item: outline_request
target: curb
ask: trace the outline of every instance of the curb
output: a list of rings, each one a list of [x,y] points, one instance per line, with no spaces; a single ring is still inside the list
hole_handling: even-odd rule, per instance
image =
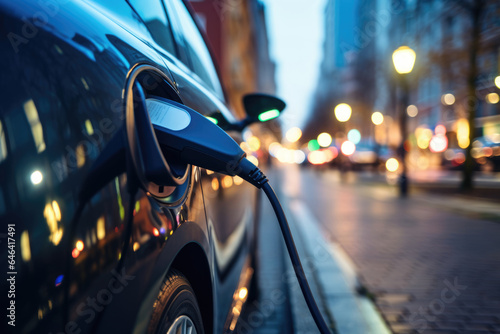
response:
[[[338,334],[364,334],[369,333],[380,334],[391,333],[372,301],[364,295],[359,295],[358,291],[362,288],[352,262],[347,255],[338,244],[326,241],[319,229],[319,224],[305,204],[299,200],[287,200],[285,207],[296,242],[298,248],[302,248],[303,265],[313,280],[309,279],[310,285],[317,285],[314,290],[318,291],[316,295],[321,299],[318,306],[326,308],[327,318],[332,317]]]

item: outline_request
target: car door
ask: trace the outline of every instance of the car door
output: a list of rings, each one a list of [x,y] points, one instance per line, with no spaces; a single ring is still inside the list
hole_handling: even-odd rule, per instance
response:
[[[2,158],[0,162],[0,219],[3,224],[12,224],[17,256],[13,264],[17,276],[15,297],[16,329],[23,333],[87,330],[95,326],[103,308],[102,302],[110,304],[108,284],[114,278],[113,271],[119,261],[123,236],[123,207],[127,207],[126,177],[120,169],[87,198],[82,199],[80,191],[85,183],[92,183],[86,177],[94,162],[119,130],[123,121],[122,114],[112,111],[112,104],[121,98],[122,80],[126,74],[126,65],[93,29],[110,30],[100,25],[99,16],[83,3],[58,7],[49,25],[29,25],[38,33],[25,43],[16,45],[3,38],[1,55],[2,73],[0,84],[3,102],[0,108]],[[1,7],[2,27],[7,27],[11,33],[22,34],[26,25],[32,24],[32,13],[47,15],[46,8],[35,2],[4,2]],[[70,304],[84,314],[84,328],[69,320],[75,318],[75,314],[69,315],[67,311]],[[83,29],[76,17],[87,22],[90,26]]]
[[[110,0],[103,2],[68,2],[48,9],[40,2],[1,2],[2,32],[23,35],[27,25],[33,34],[26,43],[12,44],[7,38],[1,41],[2,76],[0,80],[3,102],[0,109],[0,219],[11,234],[17,253],[12,265],[16,276],[15,304],[16,326],[22,333],[35,332],[129,332],[134,326],[144,296],[158,291],[158,287],[148,285],[152,264],[173,228],[172,220],[180,224],[186,219],[199,220],[200,225],[206,226],[201,190],[196,197],[184,197],[196,210],[189,210],[178,204],[173,210],[162,208],[143,191],[133,198],[129,194],[129,184],[125,159],[118,158],[111,168],[105,168],[99,173],[91,173],[108,148],[122,153],[125,114],[123,90],[131,70],[139,64],[148,64],[163,74],[161,85],[173,80],[163,61],[149,46],[149,32],[137,18],[132,8],[123,0]],[[32,20],[33,13],[50,17],[50,24]],[[131,236],[125,234],[129,215],[134,218]],[[140,83],[154,91],[158,82],[148,80]],[[2,259],[7,259],[6,248],[2,248]],[[3,295],[10,287],[2,283]]]
[[[215,287],[219,301],[219,307],[217,313],[219,327],[215,332],[221,332],[229,310],[234,292],[237,287],[241,272],[245,268],[250,250],[250,241],[253,236],[255,190],[240,178],[227,176],[203,170],[202,184],[205,201],[210,236],[213,243],[213,257],[216,264],[216,278]],[[235,122],[235,118],[225,104],[224,95],[219,78],[210,53],[204,39],[190,13],[182,1],[178,0],[165,0],[166,8],[171,19],[175,37],[180,48],[179,56],[183,62],[184,66],[180,66],[172,73],[184,103],[201,113],[207,115],[219,111],[231,122]],[[238,142],[242,141],[240,133],[233,132],[229,134]]]

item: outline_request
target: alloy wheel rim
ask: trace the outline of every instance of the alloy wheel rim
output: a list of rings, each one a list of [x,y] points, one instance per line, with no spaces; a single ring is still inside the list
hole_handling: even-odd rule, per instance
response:
[[[170,327],[167,332],[167,334],[197,334],[197,332],[193,322],[188,316],[184,315],[182,315],[176,319]]]

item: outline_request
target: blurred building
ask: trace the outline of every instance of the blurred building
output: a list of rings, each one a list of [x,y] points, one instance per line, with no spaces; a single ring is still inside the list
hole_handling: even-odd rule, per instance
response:
[[[487,137],[500,143],[500,108],[494,96],[498,96],[499,90],[494,84],[494,78],[499,75],[500,39],[500,7],[498,1],[490,0],[482,0],[484,4],[477,21],[478,35],[475,39],[477,46],[473,42],[474,19],[472,9],[482,1],[470,1],[465,6],[463,1],[421,0],[403,1],[395,5],[394,1],[384,0],[375,0],[378,6],[382,5],[388,11],[390,20],[386,32],[375,38],[378,45],[376,56],[381,60],[387,58],[385,70],[378,72],[380,85],[376,85],[374,107],[382,110],[387,114],[397,118],[401,112],[408,112],[398,108],[397,87],[395,80],[395,72],[390,61],[393,50],[402,45],[407,45],[414,49],[417,55],[417,60],[413,72],[408,75],[410,90],[410,105],[414,105],[409,124],[409,141],[412,148],[408,163],[414,169],[425,169],[432,165],[441,165],[443,158],[452,159],[456,156],[450,151],[436,153],[427,137],[437,135],[436,126],[444,125],[448,142],[446,148],[459,150],[467,147],[469,140],[465,138],[468,134],[468,105],[475,102],[475,138]],[[474,53],[477,57],[477,71],[474,75],[475,95],[473,100],[468,99],[468,83],[471,67],[470,59]]]
[[[411,166],[418,168],[419,155],[429,155],[429,141],[419,141],[417,128],[431,130],[433,136],[437,125],[445,125],[448,147],[460,149],[466,146],[464,142],[459,146],[458,131],[464,133],[464,122],[467,118],[468,90],[467,82],[470,71],[470,58],[473,53],[477,54],[477,72],[474,79],[476,111],[476,137],[485,137],[500,144],[500,105],[498,101],[499,88],[495,86],[494,80],[500,73],[500,2],[495,0],[446,1],[442,0],[359,0],[353,38],[342,46],[334,27],[338,27],[341,21],[334,13],[343,0],[329,0],[325,14],[324,74],[318,86],[317,95],[332,97],[329,102],[319,99],[312,120],[323,114],[330,114],[335,103],[342,100],[351,101],[353,110],[351,126],[359,126],[363,134],[370,133],[382,144],[387,144],[395,148],[401,141],[400,133],[397,120],[401,112],[399,105],[400,92],[392,60],[392,52],[402,45],[410,46],[417,53],[417,60],[412,73],[407,76],[410,86],[410,105],[414,105],[409,120],[409,139],[414,154],[409,156]],[[471,8],[481,2],[485,3],[477,22],[479,32],[477,48],[473,48],[472,35],[474,26]],[[378,131],[370,122],[370,114],[375,111],[381,111],[386,117],[383,131]],[[336,54],[333,50],[343,48],[344,55],[349,55],[347,65],[341,66],[335,60]]]
[[[354,61],[356,54],[351,42],[356,39],[357,9],[361,0],[327,0],[324,13],[324,24],[325,38],[323,44],[323,56],[321,64],[320,76],[315,91],[313,110],[304,131],[303,140],[314,139],[320,132],[327,132],[333,135],[337,132],[346,130],[345,126],[337,123],[333,114],[334,106],[341,102],[348,103],[355,109],[357,102],[355,98],[356,87]],[[360,114],[353,114],[353,118],[358,118]]]
[[[244,114],[241,101],[244,94],[258,92],[272,94],[276,93],[275,72],[275,65],[269,54],[269,46],[264,4],[257,0],[189,0],[196,13],[200,26],[204,29],[220,72],[229,103],[242,118]]]

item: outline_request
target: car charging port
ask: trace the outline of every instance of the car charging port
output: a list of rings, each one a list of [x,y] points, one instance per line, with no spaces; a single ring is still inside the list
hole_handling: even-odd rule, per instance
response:
[[[147,96],[146,91],[138,81],[137,74],[132,76],[127,86],[125,98],[126,118],[126,134],[131,161],[137,176],[140,186],[150,195],[159,199],[163,199],[172,195],[176,190],[188,181],[191,168],[188,164],[184,162],[173,152],[160,145],[150,117],[151,100],[158,98],[151,95]],[[139,71],[144,68],[140,67],[135,69]]]

